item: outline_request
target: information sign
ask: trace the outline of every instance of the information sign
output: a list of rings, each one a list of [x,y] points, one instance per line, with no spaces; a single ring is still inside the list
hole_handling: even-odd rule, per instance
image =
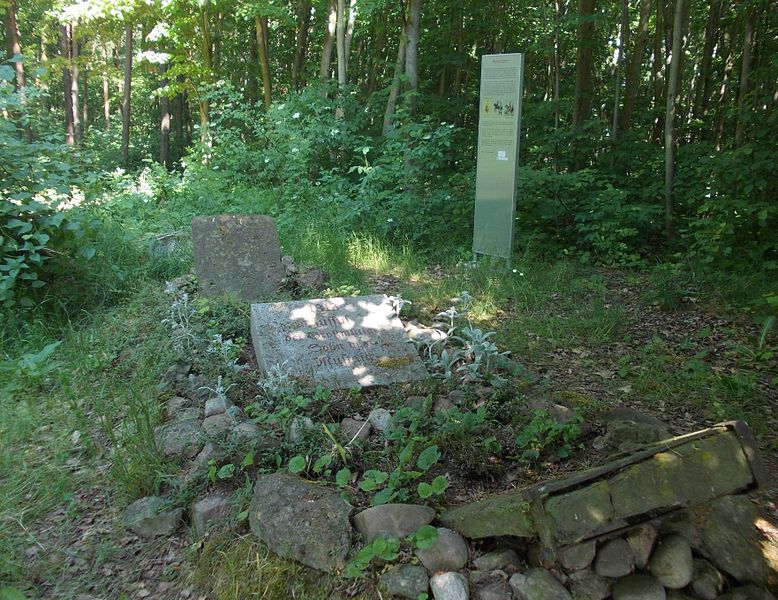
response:
[[[510,259],[513,247],[516,189],[516,173],[518,165],[524,62],[524,54],[482,55],[479,109],[479,133],[478,142],[473,252]]]

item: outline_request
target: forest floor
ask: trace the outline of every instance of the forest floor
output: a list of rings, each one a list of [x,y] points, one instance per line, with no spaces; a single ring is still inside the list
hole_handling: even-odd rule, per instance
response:
[[[778,362],[768,351],[775,338],[760,341],[760,328],[749,313],[724,307],[707,291],[687,282],[656,281],[639,272],[583,267],[570,262],[527,262],[507,273],[497,268],[365,268],[360,292],[398,294],[412,301],[410,316],[428,325],[465,289],[475,298],[470,316],[478,327],[495,332],[494,341],[525,368],[509,392],[492,395],[499,414],[470,436],[441,447],[443,460],[437,472],[447,472],[450,482],[441,503],[451,505],[558,476],[601,462],[605,457],[591,446],[601,429],[596,414],[611,407],[628,406],[661,419],[673,434],[691,432],[728,419],[745,419],[756,434],[769,474],[778,473]],[[370,580],[334,580],[275,557],[255,541],[244,521],[228,534],[213,533],[199,540],[188,526],[169,537],[144,541],[120,525],[121,511],[135,498],[168,487],[177,467],[161,461],[147,445],[153,426],[161,420],[158,379],[171,363],[163,322],[171,304],[161,281],[150,281],[112,311],[61,333],[61,344],[49,358],[28,354],[5,371],[0,412],[0,585],[16,586],[30,598],[71,598],[77,600],[117,598],[256,598],[375,597]],[[569,459],[548,453],[530,464],[510,459],[506,446],[522,425],[508,414],[538,397],[577,409],[589,423]],[[377,406],[398,407],[409,395],[445,394],[458,384],[436,381],[370,391],[358,397],[333,395],[330,410],[345,416]],[[212,303],[200,309],[200,316],[243,345],[243,362],[252,362],[246,310]],[[778,491],[774,482],[751,496],[767,521],[778,527]],[[478,465],[468,450],[489,435],[502,443],[503,452],[477,454]],[[253,482],[247,473],[244,481],[215,482],[229,487],[246,506]],[[237,389],[238,396],[255,392]],[[45,327],[39,342],[47,341]]]

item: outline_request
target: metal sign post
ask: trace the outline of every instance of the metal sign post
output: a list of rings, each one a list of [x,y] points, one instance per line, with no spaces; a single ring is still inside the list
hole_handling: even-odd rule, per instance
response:
[[[473,251],[476,258],[480,254],[505,258],[509,266],[513,248],[516,193],[516,175],[518,163],[524,64],[524,54],[482,55],[479,112],[479,121]]]

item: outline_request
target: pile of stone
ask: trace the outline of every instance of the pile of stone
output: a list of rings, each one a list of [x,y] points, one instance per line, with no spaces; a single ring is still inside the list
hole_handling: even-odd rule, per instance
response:
[[[758,532],[754,526],[755,510],[745,496],[728,496],[691,510],[629,529],[614,537],[589,541],[560,549],[554,562],[541,567],[537,545],[516,543],[487,552],[477,552],[460,533],[438,526],[438,537],[431,547],[417,550],[404,564],[385,565],[378,579],[378,587],[384,598],[417,598],[426,593],[436,600],[603,600],[769,600],[774,598],[765,587],[777,584],[758,543]],[[352,554],[355,529],[362,543],[370,543],[379,536],[403,539],[436,520],[433,508],[412,504],[389,504],[363,509],[350,518],[352,510],[338,492],[288,474],[278,473],[259,477],[249,515],[252,530],[273,552],[322,571],[341,572]]]
[[[175,389],[178,393],[165,402],[166,422],[154,429],[156,447],[164,458],[178,461],[186,466],[179,484],[184,487],[206,476],[212,463],[221,463],[232,457],[243,457],[250,451],[260,452],[275,451],[281,444],[272,431],[263,430],[254,423],[241,419],[240,412],[224,393],[218,393],[208,387],[205,378],[192,372],[189,364],[176,364],[171,366],[162,378],[161,387],[165,389]],[[133,502],[124,512],[124,523],[137,534],[147,538],[170,535],[180,526],[185,511],[180,507],[173,507],[170,499],[158,496],[148,496]],[[197,534],[202,536],[212,525],[228,523],[238,510],[229,496],[218,491],[197,499],[192,505],[189,516]]]

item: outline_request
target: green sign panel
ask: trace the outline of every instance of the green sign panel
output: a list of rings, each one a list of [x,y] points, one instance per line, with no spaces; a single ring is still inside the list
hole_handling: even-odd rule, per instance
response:
[[[516,185],[516,172],[518,164],[520,122],[523,82],[524,54],[482,55],[479,119],[479,126],[473,252],[510,259],[513,247]]]

